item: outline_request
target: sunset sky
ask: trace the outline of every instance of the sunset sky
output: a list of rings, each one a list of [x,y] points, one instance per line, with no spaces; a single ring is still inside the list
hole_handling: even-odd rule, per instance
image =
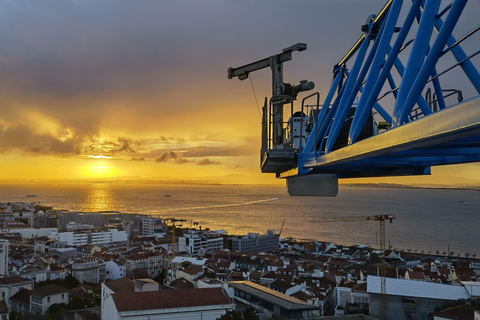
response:
[[[333,65],[346,53],[361,34],[360,28],[370,14],[378,13],[386,0],[307,0],[297,1],[275,0],[253,0],[231,1],[218,0],[140,1],[48,0],[42,1],[0,1],[0,162],[1,168],[0,179],[79,179],[128,178],[194,180],[201,179],[235,183],[279,183],[272,174],[260,174],[259,162],[261,120],[252,86],[261,107],[265,96],[270,96],[270,70],[253,73],[249,81],[227,80],[227,69],[267,57],[299,42],[307,43],[309,50],[294,53],[293,60],[284,65],[286,81],[296,83],[304,78],[313,81],[323,97],[330,86]],[[376,183],[409,181],[420,184],[452,183],[480,185],[480,166],[476,164],[434,168],[432,177],[414,177],[410,179],[376,179]],[[462,18],[465,32],[478,25],[479,1],[470,1]]]

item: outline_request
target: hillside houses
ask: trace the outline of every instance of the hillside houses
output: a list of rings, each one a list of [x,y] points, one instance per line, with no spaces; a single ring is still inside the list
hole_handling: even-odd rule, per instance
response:
[[[162,304],[156,304],[152,301],[170,295],[164,292],[192,291],[178,296],[200,301],[198,306],[172,305],[170,310],[177,310],[188,307],[192,314],[210,309],[214,315],[234,308],[233,302],[240,306],[251,305],[261,316],[286,315],[293,316],[302,312],[312,317],[358,313],[378,314],[379,306],[378,279],[380,275],[381,252],[365,245],[347,246],[321,241],[297,241],[293,239],[278,239],[278,248],[253,253],[233,251],[219,246],[221,233],[211,232],[212,237],[216,240],[209,250],[180,250],[174,247],[171,239],[134,235],[126,241],[71,244],[44,236],[34,238],[13,234],[0,234],[8,249],[8,255],[3,255],[6,276],[0,278],[0,291],[9,311],[15,310],[21,313],[35,313],[41,315],[48,312],[47,301],[60,301],[67,294],[59,289],[34,292],[37,285],[41,288],[66,279],[76,278],[83,286],[67,292],[69,297],[79,298],[87,292],[101,299],[104,303],[97,312],[105,311],[105,306],[115,311],[109,317],[130,317],[141,310],[134,306],[118,306],[126,301],[152,300],[144,316],[157,316],[161,314]],[[476,299],[480,297],[480,263],[474,259],[462,259],[410,253],[388,249],[385,253],[387,283],[391,283],[391,291],[387,290],[388,298],[398,311],[412,313],[410,309],[394,304],[397,300],[414,301],[431,313],[435,305],[459,298]],[[437,296],[417,295],[401,291],[402,286],[410,287],[414,290],[433,286],[446,294]],[[204,292],[212,292],[215,298],[202,300]],[[102,287],[102,293],[92,293],[95,284]],[[190,231],[189,235],[197,235],[200,231]]]

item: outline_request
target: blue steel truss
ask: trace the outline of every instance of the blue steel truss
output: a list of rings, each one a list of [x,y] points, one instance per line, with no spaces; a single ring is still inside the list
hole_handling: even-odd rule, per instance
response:
[[[480,28],[479,26],[457,40],[453,35],[455,27],[468,0],[455,0],[442,9],[439,0],[415,0],[404,5],[403,0],[390,0],[377,15],[372,15],[362,29],[364,33],[347,54],[335,67],[332,85],[315,120],[308,140],[297,152],[297,165],[293,169],[276,173],[280,178],[307,174],[334,173],[340,178],[406,175],[429,174],[431,166],[475,162],[480,161],[480,75],[473,62],[480,50],[467,54],[461,45]],[[453,70],[461,70],[461,77],[455,83],[468,83],[472,93],[465,102],[461,90],[442,87],[442,76]],[[362,136],[362,130],[372,122],[373,114],[375,123],[372,134],[367,137]],[[339,146],[338,140],[347,122],[348,136],[345,145]],[[452,63],[445,67],[440,63],[446,55],[453,55]],[[347,69],[347,63],[352,63],[351,69]],[[442,71],[437,70],[441,65]]]

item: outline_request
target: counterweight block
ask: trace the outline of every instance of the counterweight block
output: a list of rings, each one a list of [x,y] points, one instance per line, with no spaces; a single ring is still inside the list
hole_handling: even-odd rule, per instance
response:
[[[290,196],[306,196],[329,197],[336,197],[338,193],[338,179],[335,174],[314,174],[312,175],[294,176],[286,178],[286,182],[287,190]]]

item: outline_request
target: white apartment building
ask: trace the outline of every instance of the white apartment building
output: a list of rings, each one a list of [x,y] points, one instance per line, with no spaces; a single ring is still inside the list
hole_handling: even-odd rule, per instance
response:
[[[126,231],[115,229],[108,229],[108,231],[103,231],[105,232],[100,231],[92,232],[89,233],[90,239],[89,239],[91,244],[103,244],[115,242],[126,242],[128,239]]]
[[[5,276],[8,274],[8,263],[9,257],[8,259],[9,245],[9,241],[4,239],[0,239],[0,275]]]
[[[126,231],[122,230],[114,229],[109,229],[106,231],[100,231],[96,230],[79,232],[52,232],[49,238],[58,240],[58,241],[67,243],[68,245],[77,246],[88,244],[98,245],[111,243],[116,242],[126,242],[128,238]]]
[[[92,258],[80,258],[82,259],[77,259],[73,262],[72,267],[72,275],[81,282],[85,282],[98,283],[100,278],[99,273],[99,263],[96,259]]]
[[[167,320],[175,319],[194,320],[198,319],[209,320],[213,320],[217,319],[230,310],[234,310],[235,306],[224,293],[221,288],[208,288],[204,289],[176,290],[165,290],[145,292],[138,292],[106,295],[104,300],[102,296],[102,319],[107,320],[119,320],[123,319],[134,320],[152,319]],[[196,301],[193,306],[192,301]]]
[[[124,261],[118,260],[108,260],[110,261],[105,261],[106,269],[106,275],[107,279],[112,280],[114,280],[126,277],[126,266]]]
[[[57,285],[52,284],[37,288],[30,293],[30,311],[31,313],[44,316],[50,307],[54,304],[60,304],[62,303],[67,304],[69,300],[69,296],[68,289],[59,286]]]
[[[22,238],[37,237],[50,236],[51,233],[57,231],[57,228],[10,228],[12,229],[7,228],[1,231],[8,233],[16,233],[20,234]]]
[[[94,225],[88,224],[83,224],[79,222],[75,221],[69,221],[66,226],[66,230],[68,231],[81,230],[90,229],[94,229]]]
[[[141,228],[142,232],[142,236],[147,237],[158,236],[162,236],[165,234],[166,230],[166,226],[163,220],[164,219],[157,218],[150,216],[142,219],[142,224]]]
[[[145,253],[133,254],[125,258],[126,276],[130,278],[136,278],[140,275],[147,275],[150,277],[154,277],[158,275],[161,271],[163,267],[163,257],[160,253],[156,252],[143,252]]]
[[[76,246],[80,246],[88,243],[88,233],[80,232],[52,232],[50,235],[50,239],[56,239],[57,241],[66,243],[67,245]]]
[[[155,219],[150,217],[148,218],[143,218],[142,221],[142,236],[147,237],[155,236],[154,235],[154,231]]]
[[[208,232],[201,232],[194,230],[189,230],[189,232],[178,238],[179,251],[183,251],[187,252],[192,256],[199,256],[201,249],[208,254],[218,250],[223,250],[223,238],[215,234],[211,234]]]

